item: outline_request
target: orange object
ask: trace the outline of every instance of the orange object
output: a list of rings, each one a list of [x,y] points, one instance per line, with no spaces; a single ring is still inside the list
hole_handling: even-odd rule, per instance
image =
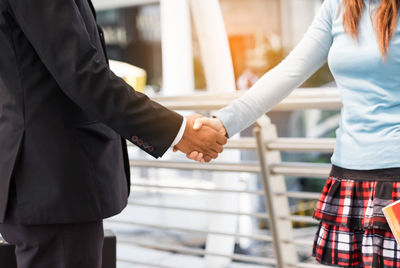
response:
[[[398,244],[400,244],[400,200],[399,200],[387,206],[382,209],[385,216],[392,232]]]

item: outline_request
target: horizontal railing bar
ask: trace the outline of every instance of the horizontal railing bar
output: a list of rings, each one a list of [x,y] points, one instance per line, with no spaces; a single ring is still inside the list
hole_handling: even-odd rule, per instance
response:
[[[238,139],[231,139],[227,141],[229,142],[225,145],[224,146],[225,149],[230,149],[255,150],[257,146],[256,141],[254,138],[242,138]]]
[[[159,102],[170,101],[184,101],[193,99],[197,101],[207,101],[211,99],[215,99],[234,100],[247,92],[246,89],[242,91],[228,92],[221,93],[209,92],[200,92],[193,95],[166,96],[160,96],[152,98],[154,100]],[[326,87],[322,88],[318,87],[310,87],[306,88],[297,88],[286,98],[303,99],[328,98],[340,97],[339,90],[335,87]]]
[[[342,106],[340,98],[331,98],[326,98],[306,99],[298,98],[286,99],[271,109],[272,112],[281,111],[289,111],[310,109],[329,110],[339,110]],[[228,99],[224,100],[223,99],[219,100],[208,100],[204,102],[200,102],[196,100],[176,101],[157,101],[170,109],[177,110],[197,110],[208,111],[217,110],[229,105],[233,101]]]
[[[303,99],[298,98],[298,99],[292,98],[294,99],[287,99],[283,101],[279,104],[274,107],[271,111],[286,111],[303,110],[307,109],[330,110],[340,110],[342,106],[340,97],[332,98],[328,97],[328,98]]]
[[[326,268],[331,266],[320,265],[322,264],[305,263],[299,263],[295,266],[301,268]]]
[[[264,195],[264,191],[254,191],[242,190],[226,189],[222,189],[214,188],[216,189],[211,188],[195,187],[177,186],[167,185],[149,184],[145,183],[133,183],[133,187],[155,188],[165,189],[186,190],[200,191],[209,192],[213,192],[232,193],[236,193],[240,194],[244,193],[247,194],[260,195]]]
[[[106,10],[117,9],[123,9],[121,8],[140,6],[152,4],[159,4],[161,0],[145,0],[125,1],[101,1],[97,0],[93,2],[96,9],[96,11]]]
[[[231,189],[224,189],[196,187],[177,186],[169,185],[163,185],[143,183],[133,183],[132,188],[132,192],[136,189],[133,187],[153,188],[170,190],[168,189],[179,190],[183,190],[187,191],[189,190],[194,191],[215,192],[230,193],[243,194],[241,193],[248,194],[264,196],[264,192],[262,191],[237,190]],[[290,197],[288,198],[305,199],[312,199],[310,200],[318,199],[321,193],[309,192],[304,192],[290,191],[292,192],[278,193],[275,195]]]
[[[321,152],[332,153],[335,145],[335,139],[331,138],[314,139],[304,138],[278,138],[270,141],[266,141],[266,148],[270,150],[275,150],[289,152]],[[228,140],[228,143],[223,147],[226,149],[230,149],[255,150],[257,145],[254,138],[241,138],[239,139]],[[129,146],[135,146],[129,142]]]
[[[224,232],[218,231],[212,231],[199,229],[189,228],[170,226],[161,225],[144,223],[130,221],[114,220],[108,220],[109,223],[114,223],[139,226],[156,229],[169,230],[174,230],[183,232],[196,233],[200,233],[208,235],[209,234],[225,236],[228,236],[238,238],[246,238],[254,240],[270,242],[272,242],[272,237],[264,235],[241,234]]]
[[[283,219],[288,219],[294,222],[305,223],[315,224],[319,222],[318,221],[310,216],[309,216],[291,215],[289,216],[285,216],[280,218]]]
[[[331,166],[330,164],[324,164],[306,163],[302,163],[286,162],[286,163],[271,165],[270,169],[273,174],[286,175],[300,177],[300,176],[316,178],[324,178],[328,177],[330,172]]]
[[[131,260],[119,258],[118,257],[117,261],[120,262],[128,263],[146,266],[150,267],[163,268],[172,268],[174,267],[167,266],[163,266],[158,264],[154,264]],[[299,240],[297,239],[293,241],[296,245],[307,246],[311,246],[313,245],[313,241],[309,240]],[[314,268],[312,267],[318,268],[327,267],[322,265],[316,264],[300,263],[295,267],[300,267],[309,268],[307,267]],[[292,243],[292,241],[283,241],[286,242]],[[119,241],[121,240],[119,239],[118,239]],[[126,242],[129,243],[131,242]]]
[[[276,140],[266,141],[266,145],[267,149],[272,150],[276,150],[284,152],[321,152],[332,153],[334,149],[335,143],[335,139],[328,138],[318,139],[296,138],[277,138]]]
[[[223,163],[207,164],[191,162],[158,161],[146,160],[133,160],[129,162],[133,168],[164,168],[168,169],[191,170],[216,171],[219,172],[237,172],[260,173],[261,170],[258,164],[243,164]],[[286,163],[271,165],[270,168],[272,173],[281,175],[302,176],[316,178],[324,178],[328,176],[330,171],[331,165],[329,164],[323,164],[288,162]]]
[[[296,239],[292,242],[295,242],[293,243],[297,245],[308,246],[313,246],[313,240],[297,239]],[[291,244],[291,241],[283,241],[286,242],[290,242]]]
[[[263,219],[267,219],[269,218],[267,214],[257,213],[250,213],[236,212],[228,211],[214,210],[202,209],[192,208],[173,206],[159,205],[147,204],[135,202],[129,202],[129,205],[154,208],[165,209],[180,210],[184,211],[197,212],[206,213],[221,214],[241,216],[246,216]],[[292,216],[284,217],[280,217],[283,219],[288,219],[295,222],[313,223],[317,223],[319,222],[310,216],[290,215]],[[128,224],[132,222],[125,222]]]
[[[256,173],[260,173],[260,166],[257,164],[242,164],[220,163],[216,163],[208,164],[192,162],[185,162],[163,161],[141,160],[131,160],[130,163],[132,168],[163,168],[168,169],[191,170],[213,171],[222,172],[241,172]]]
[[[208,92],[204,93],[199,93],[192,95],[169,96],[157,96],[151,99],[153,99],[153,100],[161,103],[176,102],[176,101],[181,102],[185,102],[189,100],[195,100],[196,102],[203,101],[217,100],[232,101],[241,96],[246,92],[243,91],[234,91],[236,92],[222,93],[212,93]]]
[[[118,258],[117,261],[120,262],[132,264],[137,265],[145,266],[149,267],[164,268],[175,268],[171,266],[166,266],[155,264],[147,263],[133,260]]]
[[[130,205],[144,207],[156,208],[163,209],[168,209],[185,211],[194,212],[206,213],[219,214],[227,215],[246,216],[261,219],[268,219],[268,215],[260,213],[237,212],[231,211],[215,210],[207,209],[191,208],[178,206],[158,205],[135,202],[130,201],[129,204]]]
[[[273,265],[276,263],[274,259],[250,256],[239,254],[233,254],[231,255],[227,254],[223,254],[216,252],[208,251],[201,249],[197,249],[179,246],[175,246],[171,245],[166,246],[158,244],[150,243],[146,243],[137,241],[134,239],[130,239],[122,238],[117,241],[125,244],[133,244],[137,245],[141,247],[165,251],[172,251],[184,254],[192,255],[209,256],[225,257],[233,260],[249,262],[269,265]]]
[[[255,150],[257,145],[255,139],[253,138],[241,138],[239,139],[231,139],[227,141],[229,142],[225,145],[224,146],[225,149],[230,149],[249,150]],[[129,147],[133,147],[135,146],[133,143],[129,142],[127,143]]]
[[[320,195],[320,193],[310,192],[301,192],[293,191],[291,192],[282,193],[278,193],[275,195],[281,196],[285,196],[290,198],[303,199],[312,199],[310,200],[318,199]]]
[[[289,111],[305,109],[336,110],[338,110],[342,107],[341,100],[338,90],[334,88],[319,89],[316,88],[312,89],[297,89],[279,104],[274,107],[271,111]],[[235,99],[241,96],[245,92],[237,92],[230,94],[198,94],[189,96],[169,97],[158,97],[152,98],[156,101],[171,109],[178,110],[205,110],[203,111],[217,110],[230,104]]]

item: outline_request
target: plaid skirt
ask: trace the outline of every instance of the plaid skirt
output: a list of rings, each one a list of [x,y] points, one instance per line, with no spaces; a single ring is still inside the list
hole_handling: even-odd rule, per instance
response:
[[[391,180],[374,180],[344,179],[333,175],[328,178],[315,208],[314,218],[320,221],[319,227],[314,239],[313,255],[319,263],[329,265],[344,267],[381,267],[385,268],[394,267],[400,267],[400,246],[396,242],[383,214],[382,208],[400,199],[400,172],[399,178]]]

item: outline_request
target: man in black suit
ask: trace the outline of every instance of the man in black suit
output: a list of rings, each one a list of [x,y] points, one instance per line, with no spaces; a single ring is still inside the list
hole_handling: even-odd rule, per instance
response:
[[[199,151],[205,153],[208,162],[219,154],[227,139],[210,128],[203,128],[199,131],[191,130],[195,116],[183,117],[150,100],[147,96],[135,91],[110,71],[104,46],[103,34],[96,24],[93,6],[88,0],[0,0],[0,231],[6,240],[15,245],[19,267],[28,268],[80,267],[85,268],[100,267],[103,235],[102,219],[118,214],[126,205],[130,187],[128,158],[125,139],[129,140],[154,157],[159,158],[173,145],[184,152]]]

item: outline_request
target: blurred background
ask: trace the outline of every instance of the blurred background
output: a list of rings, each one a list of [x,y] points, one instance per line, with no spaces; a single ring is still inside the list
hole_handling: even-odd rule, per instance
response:
[[[268,190],[263,168],[252,127],[233,138],[233,143],[210,168],[194,165],[185,159],[184,155],[169,152],[161,161],[153,159],[133,146],[128,147],[132,164],[133,187],[129,205],[122,214],[106,221],[106,228],[113,230],[118,236],[118,267],[278,267],[312,267],[311,251],[311,244],[317,224],[310,219],[319,191],[323,188],[325,169],[316,175],[311,171],[285,174],[269,173],[269,178],[276,177]],[[322,4],[321,0],[94,0],[99,24],[103,27],[112,70],[137,89],[184,115],[196,112],[209,115],[247,90],[264,74],[279,63],[301,39]],[[275,109],[267,114],[266,135],[291,144],[295,148],[272,152],[278,153],[279,163],[321,163],[326,169],[330,159],[332,142],[338,125],[340,104],[335,91],[335,84],[328,67],[325,65],[296,91],[300,92],[284,108]],[[290,219],[282,217],[271,222],[269,212],[268,195],[277,194],[278,189],[295,193],[274,206],[281,206]],[[276,251],[284,250],[288,241],[274,243],[275,233],[292,234],[286,239],[309,239],[306,243],[295,245],[284,254]],[[329,146],[324,150],[297,149],[304,142],[310,147]],[[334,105],[327,107],[312,107],[320,99]],[[251,167],[261,167],[261,171],[251,172]]]

